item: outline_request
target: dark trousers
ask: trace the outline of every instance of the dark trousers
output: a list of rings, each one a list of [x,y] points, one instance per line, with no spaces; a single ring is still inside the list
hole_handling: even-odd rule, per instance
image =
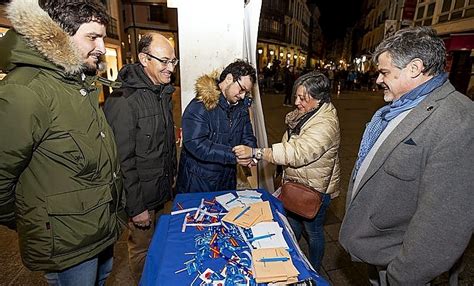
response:
[[[148,248],[155,230],[155,225],[157,221],[162,214],[170,213],[172,205],[171,200],[163,205],[154,210],[149,210],[152,222],[149,227],[145,228],[139,228],[135,226],[132,222],[129,222],[128,250],[129,254],[129,260],[132,273],[134,279],[137,284],[140,280],[147,254]]]

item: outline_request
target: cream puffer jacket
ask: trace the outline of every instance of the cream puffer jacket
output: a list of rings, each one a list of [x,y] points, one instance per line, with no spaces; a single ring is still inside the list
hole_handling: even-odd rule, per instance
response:
[[[321,107],[302,127],[299,135],[292,135],[289,141],[287,131],[283,136],[282,143],[273,144],[271,153],[273,163],[284,166],[284,180],[288,180],[295,181],[310,186],[322,193],[330,194],[332,199],[339,195],[340,170],[338,152],[340,141],[340,136],[339,123],[336,109],[332,103],[324,103]]]

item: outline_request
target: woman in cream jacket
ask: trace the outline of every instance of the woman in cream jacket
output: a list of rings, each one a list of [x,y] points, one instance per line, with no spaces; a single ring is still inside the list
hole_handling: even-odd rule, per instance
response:
[[[252,148],[242,145],[234,147],[234,152],[238,158],[247,158],[252,157],[265,160],[278,165],[283,165],[284,170],[283,181],[294,181],[308,186],[323,194],[323,202],[319,211],[314,219],[308,220],[289,211],[287,213],[287,217],[298,240],[304,227],[309,237],[309,259],[315,270],[319,272],[324,251],[324,235],[323,226],[325,215],[331,199],[336,197],[339,193],[340,171],[338,153],[340,142],[340,136],[339,123],[336,110],[330,100],[330,83],[327,77],[319,72],[311,72],[298,78],[293,87],[296,109],[286,115],[285,121],[287,125],[287,130],[283,136],[281,143],[273,144],[272,148]]]

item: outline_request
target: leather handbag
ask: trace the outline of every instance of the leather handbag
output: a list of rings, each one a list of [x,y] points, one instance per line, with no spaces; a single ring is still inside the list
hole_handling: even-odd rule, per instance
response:
[[[323,194],[317,191],[312,188],[297,182],[289,181],[285,181],[282,186],[280,194],[278,198],[282,201],[284,208],[304,218],[309,219],[313,219],[318,212],[321,206],[322,202]]]

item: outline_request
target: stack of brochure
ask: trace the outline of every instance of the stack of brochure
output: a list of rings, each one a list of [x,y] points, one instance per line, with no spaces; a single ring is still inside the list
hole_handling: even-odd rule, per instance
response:
[[[252,250],[252,262],[255,278],[257,283],[282,282],[288,284],[297,282],[299,273],[295,266],[294,266],[289,252],[284,248],[266,248],[260,249]]]
[[[261,196],[262,194],[254,190],[245,190],[243,191],[237,191],[235,196],[233,193],[229,193],[222,195],[216,197],[217,202],[220,204],[228,211],[233,208],[238,207],[246,207],[251,205],[255,203],[262,202]]]
[[[273,217],[269,202],[267,201],[263,202],[255,203],[249,206],[245,207],[237,207],[230,209],[228,213],[221,220],[245,228],[249,228],[261,222],[268,221],[273,221]]]
[[[251,227],[253,237],[247,240],[252,244],[253,247],[258,249],[263,248],[283,248],[288,249],[288,246],[284,238],[283,233],[283,228],[281,228],[277,222],[271,221],[273,222],[261,222]]]

